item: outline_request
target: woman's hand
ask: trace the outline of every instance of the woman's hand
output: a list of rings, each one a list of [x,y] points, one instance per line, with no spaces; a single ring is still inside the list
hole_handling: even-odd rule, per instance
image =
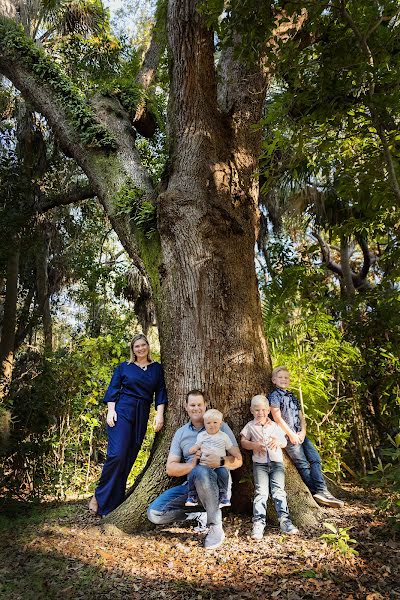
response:
[[[163,414],[157,413],[156,414],[154,420],[154,426],[155,432],[157,432],[161,430],[164,424],[164,418]]]
[[[115,410],[115,408],[109,407],[108,410],[106,420],[107,424],[111,427],[114,427],[117,420],[117,414]]]

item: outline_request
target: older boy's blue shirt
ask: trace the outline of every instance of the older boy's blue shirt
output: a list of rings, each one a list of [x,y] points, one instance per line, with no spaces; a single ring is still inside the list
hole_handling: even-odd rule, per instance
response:
[[[270,406],[273,407],[279,408],[283,419],[291,429],[297,433],[301,431],[301,422],[300,417],[301,407],[299,401],[293,393],[279,388],[276,388],[270,393],[268,398]]]

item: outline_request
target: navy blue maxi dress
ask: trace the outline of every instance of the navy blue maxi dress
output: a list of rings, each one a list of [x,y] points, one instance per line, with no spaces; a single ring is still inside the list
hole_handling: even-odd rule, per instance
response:
[[[140,449],[145,436],[151,403],[154,395],[155,399],[155,406],[167,403],[167,399],[162,366],[156,362],[150,363],[145,370],[133,363],[123,362],[115,370],[103,401],[116,403],[117,420],[114,427],[107,426],[108,440],[107,456],[95,494],[98,504],[98,515],[106,515],[124,501],[127,479]]]

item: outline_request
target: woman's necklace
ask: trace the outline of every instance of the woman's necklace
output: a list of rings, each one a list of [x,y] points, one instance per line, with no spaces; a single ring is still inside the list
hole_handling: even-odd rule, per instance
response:
[[[146,371],[148,367],[148,364],[142,365],[136,362],[135,364],[140,367],[143,371]]]

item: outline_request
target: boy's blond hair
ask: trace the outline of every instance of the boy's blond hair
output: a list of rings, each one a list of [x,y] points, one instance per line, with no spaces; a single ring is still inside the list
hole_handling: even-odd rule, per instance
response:
[[[277,366],[279,367],[275,367],[272,372],[271,379],[274,379],[279,373],[283,371],[288,373],[288,374],[290,373],[288,368],[285,366]]]
[[[207,418],[219,418],[221,421],[222,423],[223,419],[223,413],[216,409],[208,409],[204,414],[203,418],[204,420]]]
[[[269,407],[269,403],[267,398],[266,396],[262,394],[259,394],[252,397],[250,406],[252,409],[255,405],[263,403],[266,407]]]

